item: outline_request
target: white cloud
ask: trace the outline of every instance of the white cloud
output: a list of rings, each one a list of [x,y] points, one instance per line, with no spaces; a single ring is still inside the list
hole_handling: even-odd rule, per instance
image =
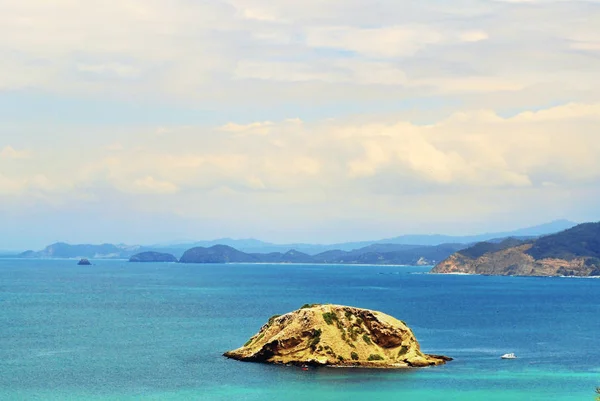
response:
[[[0,150],[0,159],[25,159],[30,157],[31,153],[27,150],[23,150],[19,151],[14,149],[11,145],[7,145]]]
[[[27,186],[32,189],[36,189],[44,191],[53,191],[58,189],[57,185],[49,179],[46,175],[42,174],[36,174],[27,181]]]
[[[88,64],[81,63],[77,65],[77,69],[83,72],[87,72],[100,75],[105,75],[109,76],[114,75],[123,78],[134,78],[139,76],[140,72],[138,68],[132,66],[119,63]]]
[[[426,26],[397,26],[381,28],[361,28],[342,26],[343,27],[308,28],[307,33],[307,44],[312,47],[318,47],[347,50],[374,57],[387,57],[408,56],[414,54],[420,49],[428,45],[443,42],[443,35],[439,32]]]
[[[594,51],[600,51],[600,41],[596,41],[598,42],[575,42],[571,44],[572,48],[577,50]]]
[[[473,30],[475,31],[470,31],[462,32],[460,35],[460,39],[465,42],[477,42],[481,41],[486,40],[490,37],[488,35],[485,31],[477,30]]]
[[[226,186],[236,191],[258,190],[285,193],[288,201],[300,194],[320,193],[323,188],[366,197],[372,184],[381,180],[392,180],[400,186],[427,186],[427,191],[444,192],[451,188],[467,188],[542,187],[548,182],[564,185],[600,179],[600,144],[597,140],[596,124],[600,116],[600,104],[567,104],[533,112],[525,111],[506,119],[489,110],[473,110],[453,114],[433,124],[423,126],[400,120],[377,121],[376,116],[353,123],[334,120],[325,120],[308,124],[298,120],[272,121],[243,124],[232,123],[212,129],[197,127],[171,127],[169,136],[145,136],[143,132],[132,132],[121,139],[136,146],[120,146],[118,152],[113,151],[114,146],[106,146],[75,161],[67,151],[59,156],[65,165],[72,165],[71,171],[65,175],[60,164],[55,167],[44,163],[44,149],[36,149],[42,158],[29,161],[31,174],[8,177],[13,182],[25,182],[29,188],[39,188],[50,192],[92,185],[110,185],[122,192],[161,193],[184,197],[186,191],[206,191]],[[398,186],[378,191],[397,193]]]
[[[178,187],[172,183],[166,181],[156,180],[153,176],[148,176],[141,179],[134,180],[132,190],[137,191],[153,193],[173,193],[178,191]]]
[[[260,135],[265,135],[270,133],[271,129],[275,124],[269,121],[265,121],[263,122],[256,122],[248,124],[244,124],[228,123],[221,127],[221,130],[229,132]]]
[[[511,91],[514,92],[524,89],[526,85],[515,80],[511,80],[490,76],[479,77],[475,76],[472,77],[440,78],[436,77],[413,81],[411,85],[418,86],[429,86],[436,89],[438,93],[487,93]]]
[[[22,203],[104,202],[112,196],[146,210],[204,217],[207,209],[225,219],[232,209],[238,216],[275,216],[309,225],[327,218],[343,220],[363,215],[383,226],[395,217],[394,226],[406,219],[422,222],[424,218],[449,219],[448,215],[477,218],[520,207],[520,198],[536,206],[565,210],[573,202],[594,197],[579,195],[581,188],[597,188],[600,177],[597,132],[600,98],[600,11],[594,2],[537,0],[520,4],[483,0],[421,2],[348,0],[267,1],[261,0],[195,2],[179,0],[77,1],[0,0],[0,90],[8,105],[32,98],[32,111],[17,107],[2,120],[3,143],[0,149],[0,190]],[[122,115],[110,113],[113,101],[127,104]],[[64,104],[77,106],[56,118]],[[104,112],[114,119],[100,119]]]
[[[525,111],[513,117],[513,120],[518,121],[543,121],[566,120],[571,119],[576,120],[589,119],[600,120],[600,104],[584,104],[571,103],[537,111]]]
[[[15,195],[21,192],[23,185],[20,183],[7,177],[0,173],[0,194],[11,195]]]
[[[405,1],[383,1],[375,7],[365,0],[342,1],[270,2],[263,0],[196,2],[156,0],[106,1],[92,5],[67,0],[49,4],[40,0],[11,0],[0,3],[0,50],[4,57],[0,70],[0,88],[13,90],[24,89],[71,96],[108,95],[115,97],[165,102],[182,101],[226,107],[233,102],[249,105],[295,102],[300,96],[305,99],[330,97],[330,101],[361,102],[368,86],[370,99],[389,99],[389,92],[380,87],[388,84],[406,88],[395,94],[396,98],[409,99],[419,95],[447,96],[459,102],[463,93],[477,93],[478,101],[487,100],[487,95],[504,91],[523,91],[542,84],[571,100],[600,91],[600,60],[573,55],[573,49],[585,53],[596,53],[600,42],[600,12],[581,1],[562,2],[548,1],[514,4],[476,0],[449,5],[424,1],[407,7]],[[572,84],[584,68],[590,76],[587,87]],[[547,101],[540,92],[534,100]]]
[[[119,142],[118,141],[110,144],[105,147],[106,150],[116,152],[124,150],[124,146]]]
[[[392,63],[376,62],[366,62],[354,60],[337,60],[325,66],[317,66],[306,63],[286,62],[240,62],[236,70],[236,77],[240,79],[250,78],[268,81],[293,82],[307,82],[314,81],[333,84],[342,83],[365,85],[400,85],[408,83],[405,73]]]
[[[269,13],[264,11],[264,10],[246,8],[242,10],[242,14],[244,18],[253,20],[266,21],[276,21],[277,19],[276,17]]]
[[[271,62],[241,61],[237,66],[235,73],[236,78],[244,79],[249,78],[270,81],[279,81],[296,82],[315,81],[330,82],[339,78],[334,74],[330,74],[326,72],[320,71],[312,66],[307,64],[292,62]]]

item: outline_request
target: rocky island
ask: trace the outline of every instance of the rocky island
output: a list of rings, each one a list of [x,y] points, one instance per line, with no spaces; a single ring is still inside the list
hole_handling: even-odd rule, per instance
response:
[[[235,350],[226,352],[223,356],[242,361],[281,364],[305,364],[317,366],[356,366],[374,368],[394,368],[423,367],[443,364],[452,359],[444,356],[423,354],[411,329],[403,322],[381,312],[347,306],[326,304],[313,304],[280,316],[274,316],[243,346]]]
[[[542,237],[532,240],[507,239],[498,243],[483,242],[455,253],[434,267],[431,273],[453,273],[495,275],[546,276],[600,276],[600,223],[584,223],[559,233]]]
[[[156,252],[148,251],[150,252],[144,252],[136,254],[130,257],[129,262],[177,262],[177,258],[173,255],[168,253],[164,253]]]

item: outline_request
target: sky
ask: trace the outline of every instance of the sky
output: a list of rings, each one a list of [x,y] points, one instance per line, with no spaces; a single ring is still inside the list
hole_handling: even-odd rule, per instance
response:
[[[263,239],[268,241],[326,243],[427,233],[466,234],[513,229],[564,218],[576,221],[600,221],[600,0],[503,0],[277,0],[0,0],[0,249],[38,249],[51,242],[145,244],[226,237]]]

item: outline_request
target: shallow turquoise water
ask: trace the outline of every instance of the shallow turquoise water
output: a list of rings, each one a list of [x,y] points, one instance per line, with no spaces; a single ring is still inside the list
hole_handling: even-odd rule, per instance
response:
[[[420,275],[428,268],[377,266],[131,264],[121,261],[96,261],[93,267],[79,267],[71,260],[40,261],[0,259],[0,400],[345,400],[349,399],[458,400],[594,400],[594,386],[600,386],[600,280],[582,279]],[[305,372],[296,368],[243,363],[222,358],[222,352],[240,346],[273,314],[285,313],[309,302],[339,303],[380,310],[405,321],[413,328],[425,352],[440,353],[457,358],[443,367],[401,371],[322,368]],[[505,352],[515,352],[520,359],[505,362],[498,357]]]

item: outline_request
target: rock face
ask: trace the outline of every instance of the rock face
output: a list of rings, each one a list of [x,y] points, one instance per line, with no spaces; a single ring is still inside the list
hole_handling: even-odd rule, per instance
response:
[[[132,256],[129,260],[129,262],[177,262],[177,258],[172,255],[167,253],[153,252],[143,252]]]
[[[434,267],[431,273],[459,273],[493,275],[553,276],[600,276],[600,223],[586,223],[553,235],[542,237],[536,240],[522,241],[510,239],[498,244],[486,243],[480,243],[464,250],[458,251]]]
[[[452,358],[441,356],[423,354],[413,332],[403,322],[381,312],[340,305],[306,305],[300,309],[280,316],[274,316],[243,346],[235,350],[226,352],[225,356],[236,360],[254,362],[292,364],[304,364],[330,366],[355,366],[379,368],[423,367],[443,364]]]

